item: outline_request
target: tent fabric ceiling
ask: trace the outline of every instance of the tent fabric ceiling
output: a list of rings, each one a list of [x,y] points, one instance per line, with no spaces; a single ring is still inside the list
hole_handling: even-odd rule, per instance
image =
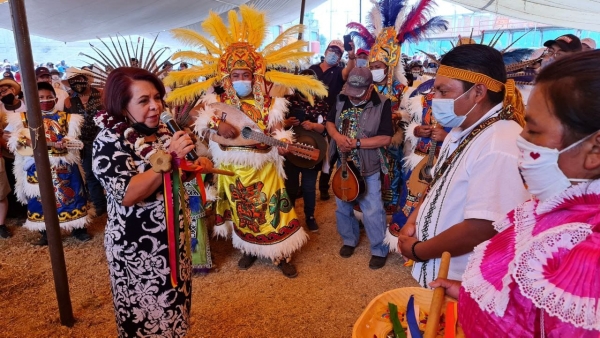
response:
[[[468,9],[475,11],[482,11],[495,13],[501,15],[560,27],[575,28],[594,31],[600,31],[600,21],[596,15],[600,15],[600,1],[594,0],[574,0],[570,1],[550,0],[448,0],[451,2],[463,6]]]
[[[270,23],[274,25],[286,23],[299,18],[301,0],[174,0],[168,1],[146,0],[25,0],[30,34],[51,39],[67,42],[86,40],[118,34],[125,35],[139,35],[159,32],[185,26],[194,27],[199,25],[207,16],[210,10],[222,14],[243,4],[253,5],[256,9],[267,11]],[[8,3],[0,4],[0,28],[12,30],[11,16]],[[326,0],[306,0],[306,11],[310,10]]]

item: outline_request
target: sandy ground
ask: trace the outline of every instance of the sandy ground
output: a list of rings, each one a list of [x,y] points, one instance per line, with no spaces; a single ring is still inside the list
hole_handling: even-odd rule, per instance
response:
[[[215,267],[209,275],[194,277],[190,337],[350,337],[354,323],[368,303],[377,295],[391,289],[407,286],[418,286],[410,276],[409,269],[403,266],[399,255],[390,255],[384,268],[375,271],[368,269],[369,253],[368,239],[363,233],[360,245],[350,259],[341,258],[338,253],[342,243],[335,229],[335,202],[333,198],[326,202],[318,201],[316,218],[320,226],[319,233],[310,233],[310,241],[293,258],[300,275],[294,279],[288,279],[275,267],[267,261],[259,261],[247,271],[237,270],[237,262],[241,255],[232,246],[230,240],[211,241]],[[11,219],[7,223],[15,235],[10,239],[0,241],[0,337],[115,337],[116,333],[106,260],[103,249],[103,230],[106,218],[94,219],[89,231],[95,236],[91,242],[80,243],[63,233],[63,241],[70,286],[71,301],[76,322],[72,328],[61,326],[47,247],[36,247],[31,244],[39,235],[17,226],[24,221]],[[303,202],[299,199],[299,215]]]

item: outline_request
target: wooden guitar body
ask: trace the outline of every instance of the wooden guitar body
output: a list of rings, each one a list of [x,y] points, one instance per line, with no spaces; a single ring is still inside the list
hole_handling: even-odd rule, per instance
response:
[[[407,185],[408,189],[406,202],[403,211],[407,217],[412,211],[424,198],[432,178],[433,170],[432,165],[428,165],[429,159],[428,157],[424,157],[413,170],[410,177]],[[432,162],[434,165],[437,161],[437,155]]]
[[[355,200],[366,191],[366,187],[365,182],[358,169],[355,165],[353,161],[348,161],[346,166],[350,170],[343,170],[342,166],[338,168],[333,177],[332,186],[333,191],[336,197],[345,202],[350,202]]]
[[[332,188],[336,197],[345,202],[350,202],[355,200],[366,191],[366,186],[363,178],[352,160],[348,160],[348,152],[341,152],[341,164],[334,175],[332,183]],[[342,132],[343,135],[348,135],[349,129],[349,120],[344,118],[342,125],[343,125]]]

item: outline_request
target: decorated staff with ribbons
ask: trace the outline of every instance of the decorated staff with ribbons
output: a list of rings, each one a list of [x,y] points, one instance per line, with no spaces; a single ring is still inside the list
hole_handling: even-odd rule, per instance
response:
[[[439,17],[429,18],[428,13],[436,3],[430,0],[420,0],[410,11],[406,11],[406,0],[398,1],[375,1],[373,6],[368,15],[367,20],[370,24],[365,27],[361,23],[352,22],[346,26],[353,31],[349,34],[357,41],[357,45],[369,49],[368,65],[372,73],[374,88],[378,93],[383,95],[391,101],[392,116],[394,123],[394,136],[390,145],[384,151],[382,159],[387,163],[383,169],[382,196],[387,214],[392,215],[398,208],[403,187],[401,162],[403,158],[402,144],[404,137],[404,129],[400,107],[407,87],[407,83],[401,58],[401,44],[405,42],[417,42],[423,37],[430,33],[447,30],[448,22]],[[395,248],[395,242],[389,246]]]
[[[165,93],[164,85],[154,74],[142,68],[120,67],[111,72],[106,81],[104,103],[106,110],[98,113],[95,120],[101,130],[94,142],[93,161],[94,173],[100,181],[107,194],[108,219],[105,234],[105,248],[108,262],[118,333],[120,337],[151,336],[182,337],[188,331],[191,299],[190,223],[191,219],[183,181],[194,177],[201,183],[201,171],[210,169],[212,165],[208,159],[202,157],[194,163],[185,162],[185,157],[195,146],[191,138],[182,131],[172,134],[158,118],[164,108],[163,97]]]
[[[465,269],[468,258],[475,246],[492,237],[496,232],[491,223],[502,218],[504,214],[529,197],[520,177],[517,165],[519,150],[515,144],[524,122],[522,100],[512,80],[507,81],[505,66],[500,52],[489,46],[474,44],[457,46],[443,57],[434,84],[435,95],[432,100],[432,114],[441,126],[453,128],[446,138],[439,157],[429,189],[423,201],[411,215],[398,237],[398,246],[403,255],[415,261],[412,273],[414,278],[425,287],[435,278],[442,253],[447,250],[452,256],[449,273],[450,279],[460,279]]]
[[[169,74],[164,82],[185,85],[174,90],[167,98],[168,102],[182,103],[204,93],[200,110],[194,128],[200,137],[209,139],[209,148],[216,166],[235,172],[235,176],[218,176],[217,191],[215,235],[224,237],[232,233],[234,247],[242,251],[243,255],[237,265],[242,270],[250,268],[258,257],[270,259],[279,267],[285,276],[292,278],[298,274],[291,262],[291,255],[307,241],[308,237],[296,215],[284,184],[283,156],[284,148],[262,144],[266,142],[282,145],[278,140],[288,143],[293,142],[293,133],[282,128],[287,110],[287,101],[281,98],[271,98],[265,94],[265,87],[271,83],[284,86],[302,93],[312,104],[314,93],[323,96],[328,93],[321,82],[309,76],[295,75],[278,71],[277,67],[293,68],[300,60],[310,57],[312,53],[301,51],[306,44],[303,40],[289,43],[289,38],[303,30],[303,26],[293,26],[259,51],[267,34],[265,14],[243,4],[238,11],[228,12],[229,26],[215,13],[211,12],[207,20],[202,23],[203,30],[213,36],[214,43],[195,31],[184,29],[173,30],[175,37],[196,47],[205,48],[204,52],[184,51],[174,54],[172,58],[199,62],[202,66],[192,66],[188,69]],[[243,138],[239,132],[247,126],[251,136],[261,140]],[[205,81],[188,84],[188,80],[206,77]],[[218,83],[222,87],[219,94],[214,93],[214,88]]]
[[[78,166],[80,162],[79,151],[83,146],[79,140],[83,119],[80,115],[68,114],[55,108],[57,100],[53,86],[46,82],[38,82],[38,93],[42,112],[43,124],[36,132],[37,136],[46,138],[56,201],[56,205],[60,227],[65,230],[72,231],[73,237],[84,242],[92,239],[86,229],[88,218],[87,200],[84,189],[83,182]],[[21,113],[7,114],[8,125],[7,129],[12,131],[8,144],[9,148],[15,155],[14,173],[16,178],[15,191],[17,197],[20,202],[27,205],[27,218],[24,227],[30,230],[40,232],[41,236],[35,245],[48,245],[45,222],[35,163],[33,157],[33,152],[36,148],[36,140],[31,140],[29,124],[25,112]]]

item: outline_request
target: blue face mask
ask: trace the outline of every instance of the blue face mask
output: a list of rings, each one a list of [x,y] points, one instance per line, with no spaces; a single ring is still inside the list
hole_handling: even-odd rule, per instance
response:
[[[233,87],[239,97],[245,97],[249,95],[252,91],[252,81],[248,81],[240,80],[242,81],[238,81],[232,82]]]
[[[359,67],[367,67],[368,63],[369,62],[365,59],[357,59],[356,62],[356,66]]]
[[[472,86],[470,89],[465,92],[455,99],[432,99],[432,113],[434,117],[441,126],[452,128],[459,127],[466,120],[467,116],[477,105],[477,102],[465,115],[459,116],[454,112],[454,102],[459,99],[476,86]]]
[[[338,55],[336,53],[332,52],[327,52],[325,56],[325,62],[331,66],[335,65],[338,63],[339,59]]]

